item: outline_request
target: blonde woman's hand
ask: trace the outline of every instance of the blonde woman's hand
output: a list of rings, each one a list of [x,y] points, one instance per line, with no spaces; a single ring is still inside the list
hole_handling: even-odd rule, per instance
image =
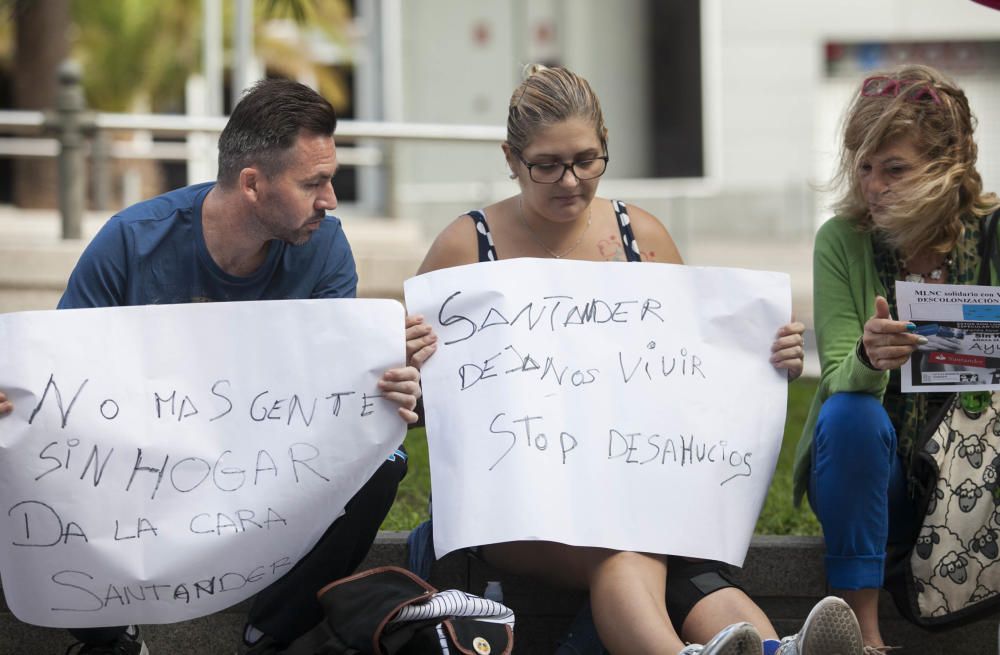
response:
[[[419,315],[412,316],[408,315],[406,319],[406,355],[408,364],[419,370],[422,366],[436,351],[438,338],[430,325],[424,322],[424,317]]]
[[[2,392],[0,392],[0,418],[12,412],[13,410],[13,403],[7,399],[6,395]]]
[[[917,349],[924,351],[953,352],[959,351],[963,347],[964,338],[948,337],[933,335],[926,335],[927,343],[920,345]]]
[[[873,316],[865,323],[861,343],[865,355],[871,368],[878,370],[891,370],[899,368],[906,362],[917,347],[927,343],[927,339],[908,330],[910,323],[892,319],[886,299],[879,295],[875,301],[875,311]]]
[[[775,340],[772,344],[770,361],[775,368],[786,370],[789,382],[800,376],[803,370],[804,362],[804,342],[803,335],[805,328],[803,323],[794,321],[783,326],[778,330]]]

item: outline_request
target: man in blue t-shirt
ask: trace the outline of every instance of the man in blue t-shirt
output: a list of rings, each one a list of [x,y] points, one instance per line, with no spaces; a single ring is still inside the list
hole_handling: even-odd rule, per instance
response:
[[[251,88],[237,105],[219,139],[218,180],[172,191],[128,208],[111,218],[86,248],[71,276],[58,308],[71,308],[194,302],[355,297],[357,282],[355,262],[339,220],[325,213],[338,205],[332,184],[337,167],[334,108],[305,85],[285,80],[263,80]],[[314,548],[291,571],[255,597],[244,632],[244,642],[258,653],[289,643],[323,618],[315,593],[329,581],[351,574],[365,557],[406,471],[406,454],[400,448],[346,505],[344,514],[332,524]],[[399,414],[408,424],[418,420],[414,410],[420,395],[418,367],[434,352],[436,337],[419,318],[407,318],[406,331],[408,366],[387,371],[378,384],[385,397],[399,404]],[[148,653],[135,626],[71,630],[80,643],[78,653],[133,655]],[[0,391],[0,417],[13,411],[13,404]]]

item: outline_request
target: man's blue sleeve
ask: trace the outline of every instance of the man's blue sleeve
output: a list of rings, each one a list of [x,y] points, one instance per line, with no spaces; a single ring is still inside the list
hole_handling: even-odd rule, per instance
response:
[[[127,263],[126,235],[119,220],[114,216],[101,229],[84,251],[71,274],[65,291],[58,305],[58,309],[119,306],[126,304]]]
[[[358,279],[355,262],[351,248],[342,227],[338,225],[320,278],[311,295],[312,298],[356,298]]]

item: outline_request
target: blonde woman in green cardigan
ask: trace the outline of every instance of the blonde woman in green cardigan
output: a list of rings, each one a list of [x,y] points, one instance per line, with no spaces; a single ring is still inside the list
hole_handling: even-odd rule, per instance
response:
[[[887,544],[912,542],[917,519],[907,487],[907,472],[914,438],[944,394],[901,394],[899,369],[926,339],[912,332],[913,325],[896,320],[894,282],[900,280],[955,284],[975,283],[979,268],[983,218],[1000,206],[996,195],[983,193],[981,178],[976,169],[977,147],[973,139],[974,121],[964,92],[939,72],[929,67],[910,65],[863,80],[845,121],[838,179],[844,192],[836,206],[838,216],[824,224],[817,235],[814,256],[814,320],[823,375],[796,453],[795,490],[797,503],[806,494],[822,525],[826,544],[826,567],[829,583],[855,609],[868,652],[884,652],[877,611],[878,591],[883,583]]]

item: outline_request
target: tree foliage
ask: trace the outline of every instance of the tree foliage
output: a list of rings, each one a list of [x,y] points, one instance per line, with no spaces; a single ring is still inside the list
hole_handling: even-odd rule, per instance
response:
[[[98,110],[123,112],[133,109],[136,100],[152,102],[164,99],[183,98],[184,84],[189,74],[199,69],[201,61],[201,0],[172,0],[168,2],[151,2],[147,0],[77,0],[72,3],[73,17],[76,26],[73,51],[84,71],[83,83],[89,106]]]
[[[256,47],[257,54],[265,63],[269,71],[294,79],[313,78],[320,93],[330,101],[336,109],[343,110],[349,102],[349,88],[342,70],[318,64],[309,55],[313,34],[318,31],[323,37],[342,46],[348,42],[347,27],[352,19],[350,4],[347,0],[258,0],[259,27],[266,25],[267,20],[291,19],[299,26],[294,39],[280,39],[268,34],[266,30],[259,29]]]
[[[122,112],[134,110],[138,102],[155,111],[180,108],[186,79],[202,67],[203,0],[68,0],[71,6],[74,28],[71,36],[73,56],[79,60],[85,73],[83,81],[88,105],[97,110]],[[309,59],[308,48],[303,47],[304,36],[316,29],[335,42],[344,43],[345,26],[352,20],[347,0],[258,0],[255,4],[255,40],[257,52],[267,70],[291,77],[310,77],[316,80],[320,91],[337,106],[343,106],[347,96],[346,83],[338,72]],[[291,41],[271,38],[265,28],[270,20],[294,20],[299,38]],[[226,51],[231,41],[233,2],[223,1],[223,28]],[[10,25],[0,31],[0,49],[10,41]],[[0,0],[0,8],[13,11],[15,0]]]

